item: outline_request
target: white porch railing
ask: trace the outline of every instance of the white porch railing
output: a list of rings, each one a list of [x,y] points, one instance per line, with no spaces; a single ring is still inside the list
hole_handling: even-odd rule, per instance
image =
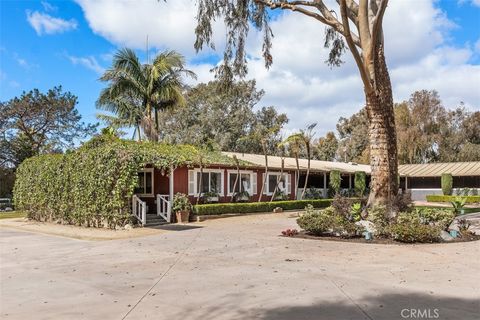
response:
[[[169,195],[163,195],[157,194],[156,205],[157,203],[157,215],[159,215],[163,218],[169,223],[171,222],[171,204],[169,199]]]
[[[137,195],[133,195],[132,200],[132,214],[141,222],[142,226],[146,224],[146,217],[147,207],[146,202],[142,201]]]

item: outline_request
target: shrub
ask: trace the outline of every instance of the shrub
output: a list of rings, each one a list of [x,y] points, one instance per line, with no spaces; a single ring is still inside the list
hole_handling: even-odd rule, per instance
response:
[[[455,215],[450,209],[436,208],[431,208],[423,207],[421,208],[417,208],[412,212],[402,212],[397,215],[397,223],[419,223],[429,225],[436,226],[443,230],[447,229],[449,225],[454,221]]]
[[[323,193],[321,189],[315,188],[310,188],[306,190],[305,194],[304,199],[322,199],[323,197]]]
[[[361,228],[341,215],[337,214],[332,206],[322,210],[315,210],[312,206],[308,206],[305,214],[297,219],[297,224],[308,233],[319,236],[328,233],[332,233],[336,235],[351,237],[361,231]]]
[[[437,226],[425,224],[415,221],[411,221],[407,222],[398,222],[389,226],[388,228],[389,232],[393,239],[397,241],[409,243],[420,242],[424,243],[429,242],[438,242],[440,239],[440,233],[441,229]]]
[[[378,205],[368,209],[368,215],[367,220],[373,223],[375,227],[376,233],[379,235],[387,235],[388,233],[387,227],[389,226],[390,222],[390,221],[387,217],[386,213],[387,211],[386,207],[382,205]]]
[[[441,186],[443,194],[444,195],[452,195],[453,185],[453,178],[451,174],[449,173],[443,173],[441,176]]]
[[[392,208],[394,212],[406,212],[406,211],[410,212],[413,208],[413,204],[410,191],[408,191],[403,193],[399,193],[393,198],[392,203]]]
[[[194,212],[198,215],[218,215],[232,213],[244,213],[267,212],[271,212],[275,207],[280,207],[284,210],[304,209],[309,204],[316,208],[323,208],[327,207],[331,204],[332,200],[328,199],[319,199],[317,200],[296,200],[286,201],[264,202],[242,203],[229,203],[207,204],[203,204],[194,206]]]
[[[172,207],[173,212],[184,211],[186,211],[191,212],[192,208],[192,205],[189,200],[187,195],[186,195],[182,193],[176,193],[174,197]]]
[[[350,221],[356,221],[360,220],[361,216],[360,216],[362,209],[362,205],[359,199],[353,198],[349,198],[343,197],[337,194],[334,198],[332,202],[332,206],[336,213],[344,217]],[[354,209],[354,205],[358,205],[358,209]]]
[[[362,171],[357,171],[359,172],[355,172],[354,181],[354,188],[357,196],[361,197],[365,194],[366,186],[366,173]]]
[[[435,195],[434,195],[427,195],[426,198],[428,202],[450,202],[455,200],[456,196]],[[465,198],[466,203],[473,203],[480,202],[480,196],[467,196],[461,198]]]
[[[341,182],[341,175],[340,171],[336,170],[332,170],[329,175],[330,175],[329,185],[334,195],[338,194],[340,192]]]

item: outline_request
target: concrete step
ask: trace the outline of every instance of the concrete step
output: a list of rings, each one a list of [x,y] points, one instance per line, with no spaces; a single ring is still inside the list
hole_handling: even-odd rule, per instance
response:
[[[146,217],[146,227],[167,224],[167,221],[160,216],[158,216],[155,214],[147,214]]]

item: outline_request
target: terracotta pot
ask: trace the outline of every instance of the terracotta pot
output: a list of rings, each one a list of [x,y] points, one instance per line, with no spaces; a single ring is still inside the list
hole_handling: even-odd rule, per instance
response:
[[[176,214],[177,223],[187,223],[189,222],[189,218],[190,212],[188,211],[177,211]]]

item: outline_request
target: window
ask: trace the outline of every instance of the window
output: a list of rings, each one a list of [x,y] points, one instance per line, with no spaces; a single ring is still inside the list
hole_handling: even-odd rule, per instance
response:
[[[201,193],[213,192],[218,193],[222,193],[222,172],[217,172],[211,171],[203,172],[202,179],[200,179],[201,173],[198,171],[196,174],[196,194],[200,190]],[[200,184],[201,181],[201,186]]]
[[[274,172],[270,173],[268,173],[268,177],[266,183],[265,192],[270,195],[273,194],[273,193],[278,182],[278,187],[277,192],[280,191],[286,194],[290,194],[290,187],[289,174],[285,173],[284,173],[282,177],[280,179],[280,173]]]
[[[229,172],[228,181],[229,179],[229,185],[228,194],[230,195],[238,192],[242,192],[246,191],[247,192],[251,195],[253,194],[253,187],[252,189],[253,183],[252,178],[253,174],[250,172],[240,172],[240,177],[237,182],[237,185],[235,186],[235,182],[237,178],[238,173],[236,172]]]
[[[143,196],[153,196],[153,172],[154,172],[153,168],[148,168],[138,172],[138,184],[136,188],[135,189],[135,194]]]

